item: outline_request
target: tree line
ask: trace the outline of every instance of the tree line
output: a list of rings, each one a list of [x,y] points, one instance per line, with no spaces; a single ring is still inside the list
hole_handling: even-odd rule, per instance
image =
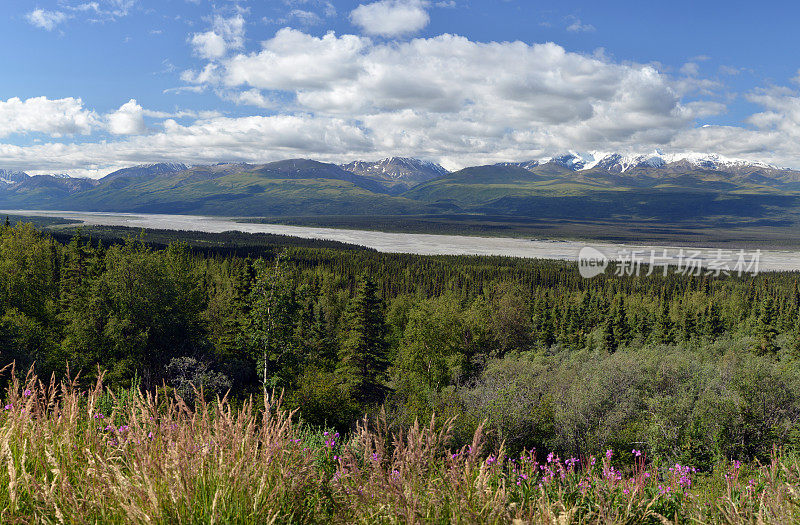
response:
[[[200,387],[206,395],[230,393],[236,399],[260,392],[277,393],[309,423],[347,430],[364,414],[386,409],[394,426],[402,427],[435,414],[456,419],[456,436],[468,437],[485,420],[489,433],[508,447],[586,453],[604,446],[644,443],[657,453],[701,462],[724,456],[757,457],[768,453],[772,446],[800,443],[800,297],[796,273],[784,272],[748,277],[624,276],[604,275],[588,281],[570,263],[498,257],[418,256],[290,242],[261,246],[248,254],[196,249],[180,242],[154,248],[135,237],[108,245],[78,234],[61,242],[24,223],[0,230],[0,358],[23,371],[34,364],[39,375],[79,373],[85,382],[93,381],[99,369],[107,370],[106,382],[114,387],[173,388],[190,402]]]

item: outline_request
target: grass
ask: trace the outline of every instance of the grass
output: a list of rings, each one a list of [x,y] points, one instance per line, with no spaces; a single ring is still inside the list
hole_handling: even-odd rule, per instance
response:
[[[469,446],[452,451],[448,424],[416,425],[405,433],[390,434],[384,419],[363,423],[346,439],[332,432],[308,428],[277,404],[263,411],[251,398],[236,408],[224,398],[190,407],[180,399],[140,393],[137,389],[115,392],[103,388],[102,378],[89,390],[79,390],[77,381],[44,384],[30,373],[25,381],[11,380],[0,419],[0,523],[429,523],[790,523],[800,518],[800,457],[776,451],[769,465],[720,464],[713,472],[700,473],[688,466],[665,465],[632,451],[608,451],[596,457],[562,459],[552,454],[540,458],[532,451],[511,457],[502,450],[486,450],[480,429]]]

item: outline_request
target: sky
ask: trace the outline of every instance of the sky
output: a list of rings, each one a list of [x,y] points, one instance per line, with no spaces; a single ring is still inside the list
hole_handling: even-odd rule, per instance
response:
[[[800,169],[800,33],[796,29],[800,3],[705,0],[658,2],[550,0],[215,0],[3,0],[0,29],[0,168],[97,177],[124,166],[158,162],[264,162],[299,157],[335,162],[409,156],[437,162],[452,170],[471,165],[544,158],[566,152],[675,153],[711,153]]]

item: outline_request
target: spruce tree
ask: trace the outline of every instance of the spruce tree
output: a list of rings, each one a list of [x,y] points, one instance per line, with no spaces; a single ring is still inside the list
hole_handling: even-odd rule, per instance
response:
[[[775,327],[776,315],[773,300],[771,296],[767,295],[761,305],[761,311],[758,321],[756,331],[757,340],[755,348],[756,353],[763,355],[773,354],[778,351],[778,347],[775,342],[775,338],[777,334],[777,330]]]
[[[344,327],[340,347],[340,361],[337,371],[342,385],[355,400],[363,404],[381,403],[386,393],[387,370],[389,365],[387,331],[381,302],[377,295],[376,286],[370,278],[364,277],[361,281],[353,298],[348,305],[344,317]]]
[[[630,328],[627,317],[627,311],[625,305],[623,296],[619,296],[617,299],[613,319],[613,333],[617,348],[619,345],[627,345],[630,341]]]
[[[720,318],[719,310],[714,302],[711,302],[707,309],[704,317],[703,330],[704,334],[708,339],[712,340],[716,339],[720,335],[721,335],[724,329],[721,317]]]
[[[674,342],[673,327],[673,323],[670,317],[669,303],[667,299],[662,299],[662,309],[656,323],[656,329],[660,342],[666,344],[670,344]]]
[[[614,353],[618,347],[618,342],[615,337],[614,330],[615,325],[613,317],[608,316],[605,321],[603,325],[602,337],[603,341],[603,345],[606,350],[610,353]]]

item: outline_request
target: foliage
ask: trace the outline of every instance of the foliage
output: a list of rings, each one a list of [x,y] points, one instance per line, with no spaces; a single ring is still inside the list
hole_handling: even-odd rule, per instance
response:
[[[389,434],[384,417],[363,421],[348,440],[333,430],[317,430],[294,422],[291,414],[279,406],[257,411],[251,398],[235,409],[225,399],[189,407],[179,397],[166,399],[145,395],[138,388],[115,392],[104,388],[101,380],[83,392],[74,381],[44,384],[30,374],[24,381],[14,380],[8,390],[0,420],[0,518],[5,523],[327,523],[379,522],[396,523],[448,522],[489,523],[792,523],[800,519],[797,488],[800,483],[800,456],[776,451],[764,465],[722,461],[705,474],[687,464],[662,462],[636,449],[609,449],[600,454],[577,458],[523,451],[513,455],[500,448],[489,448],[480,427],[464,447],[452,448],[449,424],[412,425],[407,431]]]
[[[228,392],[233,403],[274,392],[307,423],[327,425],[344,434],[352,431],[361,416],[385,406],[392,432],[407,431],[417,421],[454,417],[453,446],[468,444],[480,423],[491,446],[503,443],[510,454],[535,447],[541,454],[588,455],[608,447],[635,447],[673,462],[690,463],[705,471],[727,458],[768,460],[774,446],[795,446],[800,434],[800,304],[796,273],[782,272],[750,277],[653,275],[636,278],[608,274],[587,281],[568,263],[495,257],[430,257],[381,253],[328,243],[223,234],[203,249],[180,243],[153,247],[138,238],[107,244],[77,234],[61,243],[26,224],[0,229],[0,357],[57,379],[80,372],[79,386],[87,389],[97,379],[98,367],[108,370],[104,381],[117,390],[139,383],[151,395],[166,384],[193,405],[194,386],[210,395]]]

